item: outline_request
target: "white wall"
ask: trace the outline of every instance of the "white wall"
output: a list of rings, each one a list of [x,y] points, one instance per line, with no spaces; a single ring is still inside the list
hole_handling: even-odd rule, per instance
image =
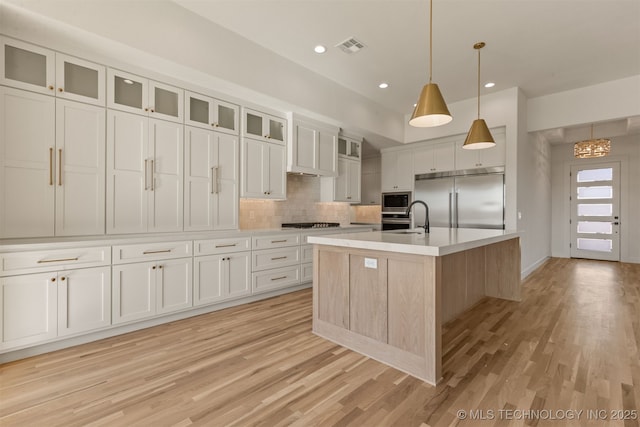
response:
[[[573,144],[560,144],[551,147],[551,184],[552,212],[551,235],[551,252],[553,257],[570,257],[570,226],[569,222],[570,210],[569,192],[571,180],[569,173],[572,165],[583,164],[595,164],[605,162],[619,161],[621,165],[620,233],[621,247],[621,261],[628,262],[640,263],[640,228],[637,223],[640,210],[640,135],[632,135],[623,137],[611,138],[611,155],[603,159],[575,159],[573,155]]]

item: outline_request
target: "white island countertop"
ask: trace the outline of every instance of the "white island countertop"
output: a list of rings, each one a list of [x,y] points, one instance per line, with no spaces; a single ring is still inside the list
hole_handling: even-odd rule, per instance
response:
[[[308,242],[315,244],[353,248],[432,256],[441,256],[479,247],[519,237],[518,231],[486,229],[448,228],[432,227],[429,234],[419,234],[415,232],[405,233],[410,230],[377,231],[353,233],[342,235],[336,234],[308,237]]]

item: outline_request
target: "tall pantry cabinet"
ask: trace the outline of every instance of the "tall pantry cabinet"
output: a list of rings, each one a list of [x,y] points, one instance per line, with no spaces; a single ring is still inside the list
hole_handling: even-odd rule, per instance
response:
[[[104,233],[104,183],[105,111],[104,81],[105,67],[8,38],[0,38],[0,113],[0,238],[48,236],[66,236]]]
[[[182,231],[183,227],[183,120],[182,108],[183,96],[182,90],[127,73],[109,69],[108,79],[107,146],[107,232],[113,234],[144,232]]]

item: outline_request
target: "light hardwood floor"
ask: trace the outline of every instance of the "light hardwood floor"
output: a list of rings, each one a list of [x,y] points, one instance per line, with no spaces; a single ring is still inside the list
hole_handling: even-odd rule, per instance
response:
[[[582,260],[552,259],[525,280],[522,303],[488,298],[443,328],[444,379],[437,388],[311,334],[311,291],[307,290],[140,331],[0,366],[0,426],[74,426],[78,425],[139,426],[201,425],[214,426],[335,426],[548,425],[639,426],[640,395],[640,265]],[[486,420],[459,420],[457,412],[475,410]],[[528,410],[536,410],[545,420],[525,418]],[[615,416],[637,418],[612,421]]]

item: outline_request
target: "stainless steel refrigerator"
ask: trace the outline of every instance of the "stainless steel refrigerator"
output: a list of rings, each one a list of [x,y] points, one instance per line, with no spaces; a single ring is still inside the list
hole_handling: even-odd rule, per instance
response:
[[[504,168],[494,168],[447,174],[431,174],[417,175],[415,183],[414,200],[423,200],[429,207],[430,227],[504,229]],[[413,213],[416,225],[422,225],[425,221],[425,210],[419,206],[414,206]]]

